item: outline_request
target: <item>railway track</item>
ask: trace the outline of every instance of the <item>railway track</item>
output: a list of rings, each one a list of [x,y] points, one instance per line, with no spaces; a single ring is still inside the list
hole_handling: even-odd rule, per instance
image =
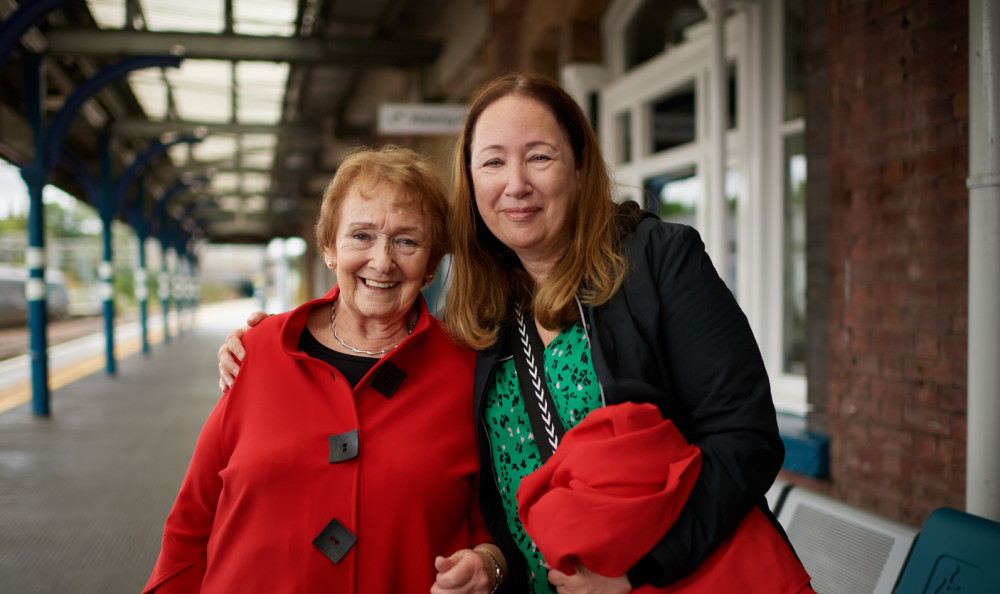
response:
[[[92,334],[103,333],[104,329],[104,320],[102,315],[80,316],[58,320],[49,321],[47,329],[48,346],[50,347]],[[30,334],[27,326],[0,328],[0,362],[27,353],[30,345]],[[115,320],[116,324],[133,321],[137,317],[135,313],[117,314]]]

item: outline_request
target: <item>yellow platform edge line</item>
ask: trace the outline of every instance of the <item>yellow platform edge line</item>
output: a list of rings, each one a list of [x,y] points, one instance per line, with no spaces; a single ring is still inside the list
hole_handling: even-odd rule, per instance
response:
[[[103,353],[52,371],[49,376],[49,388],[51,392],[89,375],[105,367],[106,363],[106,358]],[[32,396],[31,381],[27,380],[0,391],[0,415],[12,409],[31,400]],[[119,361],[141,350],[141,338],[135,338],[115,345],[114,350],[115,361]],[[150,347],[163,341],[163,330],[151,331],[147,336]]]

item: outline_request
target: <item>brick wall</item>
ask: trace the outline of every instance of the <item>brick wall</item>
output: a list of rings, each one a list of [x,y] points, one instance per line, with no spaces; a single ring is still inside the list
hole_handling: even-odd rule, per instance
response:
[[[809,243],[811,263],[829,256],[828,297],[828,367],[810,375],[810,392],[825,398],[831,439],[831,478],[822,488],[844,501],[913,525],[919,525],[931,510],[944,505],[963,508],[965,472],[968,196],[966,188],[968,117],[968,4],[949,0],[836,2],[812,9],[810,91],[815,93],[826,76],[828,95],[808,101],[807,128],[819,127],[821,133],[809,143],[810,211],[829,212],[829,245]],[[827,37],[826,66],[817,59],[815,42],[820,35]],[[814,186],[825,178],[827,194]],[[823,129],[830,144],[824,154]],[[823,226],[822,215],[812,225]]]

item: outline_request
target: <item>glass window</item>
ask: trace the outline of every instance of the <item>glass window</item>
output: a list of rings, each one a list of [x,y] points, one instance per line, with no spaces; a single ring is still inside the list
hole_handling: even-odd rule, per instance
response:
[[[696,97],[694,81],[654,101],[650,105],[653,130],[651,136],[651,153],[663,151],[694,141],[696,137]]]
[[[631,111],[626,111],[616,116],[616,127],[615,140],[616,138],[615,154],[616,162],[624,164],[632,162],[632,144]]]
[[[588,94],[588,118],[592,128],[595,132],[600,130],[599,114],[600,104],[600,97],[599,92],[594,91]]]
[[[805,374],[806,275],[806,162],[804,133],[786,137],[784,145],[784,161],[783,272],[783,369],[785,373]]]
[[[724,187],[724,192],[727,205],[728,260],[728,284],[735,294],[735,289],[738,285],[737,278],[738,268],[737,264],[738,260],[737,255],[739,241],[738,206],[740,182],[740,175],[738,170],[728,168],[725,172]]]
[[[648,209],[657,213],[662,220],[684,224],[695,227],[697,206],[701,198],[700,194],[701,190],[694,165],[677,170],[657,175],[646,179],[643,184],[646,195],[654,200],[653,204],[646,205]]]
[[[728,129],[732,130],[736,128],[738,124],[737,96],[738,88],[738,83],[736,73],[737,72],[735,63],[728,65],[727,80],[727,90],[728,94],[727,98],[728,122]]]
[[[706,20],[707,16],[701,7],[698,0],[676,0],[669,2],[662,0],[647,0],[635,12],[625,30],[625,69],[629,70],[683,42],[685,38],[685,30],[692,25]]]
[[[805,57],[804,44],[804,0],[785,0],[784,21],[784,79],[785,83],[784,116],[786,121],[804,116]]]

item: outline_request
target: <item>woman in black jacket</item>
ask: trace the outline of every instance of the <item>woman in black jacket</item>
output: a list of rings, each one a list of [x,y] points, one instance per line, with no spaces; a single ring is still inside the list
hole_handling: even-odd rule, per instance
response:
[[[547,78],[516,74],[498,78],[485,87],[471,105],[459,143],[452,219],[453,269],[445,316],[451,332],[478,350],[474,402],[479,427],[482,470],[481,503],[487,521],[511,568],[512,591],[546,591],[546,570],[517,516],[515,496],[520,479],[538,467],[560,432],[556,418],[567,431],[594,408],[627,401],[654,403],[703,454],[700,475],[679,517],[654,548],[617,580],[579,570],[574,576],[549,572],[562,591],[626,591],[641,585],[667,586],[688,575],[724,541],[753,506],[760,506],[784,459],[767,375],[748,321],[711,263],[696,230],[660,221],[632,204],[615,204],[612,183],[593,132],[574,100]],[[530,422],[536,388],[518,382],[532,354],[536,365],[543,359],[550,396],[541,395],[537,424]],[[522,358],[522,340],[537,348]]]

